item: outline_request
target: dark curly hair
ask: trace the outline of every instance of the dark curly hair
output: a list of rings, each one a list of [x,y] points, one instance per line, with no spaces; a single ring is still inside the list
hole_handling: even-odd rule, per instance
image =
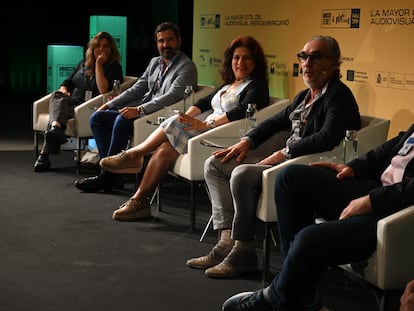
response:
[[[268,81],[267,61],[264,53],[263,49],[257,40],[250,36],[239,36],[234,39],[226,49],[224,53],[224,60],[221,67],[220,72],[222,78],[225,84],[229,84],[235,82],[235,77],[234,73],[232,69],[232,61],[234,50],[239,47],[244,47],[248,48],[251,52],[253,60],[255,64],[255,68],[251,75],[251,76],[256,78],[260,80]]]

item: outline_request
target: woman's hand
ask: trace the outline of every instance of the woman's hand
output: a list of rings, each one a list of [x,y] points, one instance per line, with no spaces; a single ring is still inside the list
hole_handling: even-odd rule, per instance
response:
[[[59,91],[63,93],[63,94],[67,96],[71,96],[71,94],[67,89],[65,86],[60,86]]]
[[[309,164],[312,166],[324,167],[333,170],[337,172],[336,176],[338,180],[344,179],[349,177],[353,177],[356,175],[355,174],[352,168],[344,164],[329,162],[313,162]]]
[[[98,55],[97,59],[96,57],[96,65],[103,66],[108,60],[108,55],[106,55],[105,51],[102,51],[102,53]]]
[[[213,155],[218,158],[222,158],[221,162],[223,163],[226,162],[232,158],[235,157],[237,162],[242,162],[247,155],[248,152],[250,148],[250,142],[247,140],[240,140],[239,142],[225,149],[219,150],[213,152]]]
[[[204,131],[210,129],[210,127],[206,122],[193,117],[187,114],[181,113],[178,119],[181,124],[188,125],[182,129],[185,130],[193,130]]]

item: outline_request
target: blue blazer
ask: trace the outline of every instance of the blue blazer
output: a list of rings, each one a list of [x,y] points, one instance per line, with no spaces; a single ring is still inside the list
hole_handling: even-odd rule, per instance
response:
[[[356,178],[369,179],[374,179],[379,182],[382,174],[391,162],[392,158],[397,155],[404,143],[414,132],[414,124],[405,132],[401,132],[395,137],[358,158],[347,163],[355,172]],[[381,215],[388,215],[414,204],[414,160],[411,160],[405,169],[403,181],[390,186],[380,187],[371,190],[369,194],[370,195],[371,203],[375,213]]]

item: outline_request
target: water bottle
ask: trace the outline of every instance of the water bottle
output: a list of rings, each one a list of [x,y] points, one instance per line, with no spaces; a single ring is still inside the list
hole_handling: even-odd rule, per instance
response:
[[[191,86],[186,86],[184,93],[183,102],[183,112],[185,113],[189,107],[191,107],[194,103],[194,91],[192,86],[190,85]]]
[[[245,133],[246,133],[257,125],[256,112],[257,114],[256,104],[250,103],[252,104],[248,104],[248,107],[246,111],[245,122]]]
[[[119,95],[120,93],[120,80],[114,80],[112,91],[112,98],[113,98]]]
[[[343,142],[343,163],[346,163],[354,159],[358,156],[358,148],[357,135],[357,131],[355,130],[346,130],[346,133]]]

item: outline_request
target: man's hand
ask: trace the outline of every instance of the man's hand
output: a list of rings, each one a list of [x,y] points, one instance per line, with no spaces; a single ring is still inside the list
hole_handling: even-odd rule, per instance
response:
[[[344,164],[329,162],[313,162],[309,164],[312,166],[324,167],[333,170],[337,172],[337,179],[341,180],[350,177],[354,177],[355,175],[354,171],[348,166]]]
[[[137,108],[138,107],[124,107],[119,110],[119,111],[122,116],[126,119],[130,119],[138,117],[139,115]]]
[[[282,162],[286,160],[286,158],[280,149],[269,156],[263,159],[259,162],[256,164],[263,165],[275,165]]]
[[[358,215],[371,214],[373,211],[371,204],[369,195],[365,195],[365,196],[352,200],[348,205],[342,212],[339,218],[341,220],[349,217]]]
[[[400,302],[400,311],[414,311],[414,280],[413,280],[406,284],[406,286],[404,292],[401,297]]]
[[[213,152],[213,155],[218,158],[222,158],[221,161],[223,164],[232,158],[235,157],[237,162],[242,162],[245,158],[250,148],[250,142],[247,140],[240,140],[239,142],[225,149],[219,150]]]

